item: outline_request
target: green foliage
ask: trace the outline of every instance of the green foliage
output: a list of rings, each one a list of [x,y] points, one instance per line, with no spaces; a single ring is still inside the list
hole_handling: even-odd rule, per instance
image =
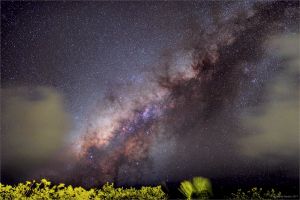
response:
[[[0,184],[0,200],[12,200],[16,199],[21,200],[28,200],[32,199],[45,200],[53,199],[76,200],[85,200],[89,199],[102,200],[126,200],[137,199],[142,200],[146,199],[153,200],[159,200],[167,199],[167,195],[162,190],[161,186],[151,187],[141,187],[140,189],[132,188],[115,188],[113,183],[107,183],[100,188],[94,188],[87,190],[81,187],[72,187],[71,185],[67,186],[63,183],[56,185],[51,184],[51,182],[43,178],[40,182],[32,181],[26,181],[26,183],[20,183],[15,186]],[[191,180],[186,180],[180,183],[179,191],[189,200],[194,199],[207,199],[212,196],[212,187],[209,179],[201,177],[195,177]],[[264,191],[260,187],[259,189],[255,187],[248,191],[246,193],[239,188],[236,193],[232,193],[230,199],[245,200],[251,199],[255,200],[272,199],[281,199],[281,192],[277,192],[273,189]]]
[[[188,199],[192,199],[192,197],[194,197],[198,199],[208,199],[212,194],[212,188],[210,180],[206,178],[200,177],[195,177],[191,180],[193,181],[184,180],[186,181],[181,182],[179,189],[180,192]]]
[[[275,192],[275,190],[274,189],[268,190],[265,192],[260,188],[255,187],[250,190],[249,189],[246,193],[244,192],[240,189],[235,193],[232,193],[231,195],[231,199],[244,200],[253,199],[257,200],[264,199],[280,199],[281,197],[281,192]]]
[[[212,195],[212,188],[210,180],[206,178],[200,177],[194,177],[192,180],[192,181],[196,195],[200,197],[207,198],[211,195]]]
[[[34,199],[44,200],[53,199],[76,200],[94,199],[97,200],[103,199],[108,200],[120,199],[124,200],[135,199],[148,199],[150,200],[167,199],[166,194],[162,191],[161,186],[151,187],[143,187],[140,189],[131,188],[127,189],[121,188],[114,188],[114,185],[108,183],[104,185],[101,189],[93,189],[87,190],[81,187],[66,186],[62,183],[58,185],[51,185],[51,182],[46,180],[47,179],[42,179],[41,182],[34,182],[27,181],[25,184],[21,183],[15,186],[6,185],[0,184],[0,199],[10,200],[17,199],[23,200]]]
[[[192,195],[194,191],[193,185],[190,181],[184,180],[186,181],[181,182],[179,190],[187,199],[191,199]]]

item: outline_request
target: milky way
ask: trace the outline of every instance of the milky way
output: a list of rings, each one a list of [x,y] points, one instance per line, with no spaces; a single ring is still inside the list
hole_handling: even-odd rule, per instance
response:
[[[192,46],[187,47],[189,63],[180,69],[176,68],[176,63],[172,62],[173,52],[167,56],[165,63],[158,67],[157,86],[133,95],[139,100],[130,97],[129,105],[124,104],[107,117],[100,114],[99,119],[93,119],[91,126],[79,143],[79,162],[86,166],[84,177],[89,176],[104,181],[118,181],[119,168],[123,165],[128,165],[138,173],[140,163],[147,163],[153,141],[160,134],[166,134],[172,137],[183,137],[186,132],[197,124],[203,123],[227,106],[228,102],[233,102],[240,88],[236,83],[241,78],[242,70],[238,68],[241,62],[248,62],[254,59],[259,59],[262,43],[270,32],[276,27],[275,23],[281,19],[286,5],[276,4],[270,7],[266,6],[256,10],[254,14],[238,18],[244,23],[233,20],[220,25],[217,30],[209,34],[195,31],[194,34],[200,38],[192,42]],[[161,132],[158,128],[158,124],[173,127],[170,133]],[[239,52],[233,55],[234,51]],[[119,97],[110,97],[114,99]]]
[[[72,114],[74,125],[63,152],[56,158],[49,159],[50,166],[25,175],[28,177],[47,176],[56,180],[92,186],[107,182],[140,184],[162,181],[176,181],[196,175],[208,176],[212,178],[231,175],[242,176],[247,170],[247,176],[264,173],[264,168],[282,168],[283,164],[275,165],[260,163],[240,155],[236,139],[252,133],[242,125],[241,113],[251,106],[261,105],[264,101],[265,86],[273,75],[280,72],[282,63],[274,56],[267,55],[267,43],[274,35],[295,33],[299,31],[297,26],[299,2],[237,3],[206,2],[166,3],[127,3],[128,10],[136,10],[141,19],[135,16],[133,23],[129,20],[131,15],[118,3],[98,3],[99,10],[91,8],[93,4],[69,4],[69,18],[64,18],[69,25],[76,18],[73,12],[81,12],[82,19],[89,19],[89,22],[80,21],[83,27],[90,23],[87,37],[80,26],[78,35],[72,30],[62,30],[63,34],[73,33],[70,38],[63,40],[56,29],[44,34],[57,35],[53,40],[57,49],[49,47],[52,60],[45,57],[43,61],[26,55],[26,64],[15,63],[8,58],[16,52],[8,43],[3,46],[11,53],[4,54],[4,83],[6,87],[17,85],[19,81],[26,85],[44,85],[56,88],[65,95],[69,110]],[[45,68],[41,73],[37,67],[32,67],[31,76],[25,76],[16,64],[25,66],[31,64],[35,66],[35,62],[49,66],[51,62],[63,68],[55,67],[53,71]],[[35,6],[28,4],[26,9],[49,10],[61,6],[57,4]],[[294,170],[298,165],[288,157],[283,159],[289,166],[282,171]],[[161,14],[150,19],[140,13],[148,9]],[[93,16],[105,16],[101,18],[103,27],[94,29],[98,22]],[[116,13],[106,16],[106,12],[114,13],[119,9],[123,17],[127,16],[126,20],[120,19]],[[67,43],[68,50],[59,48],[60,39]],[[60,27],[63,22],[52,19],[50,14],[48,20]],[[8,15],[14,12],[14,6],[6,5]],[[140,28],[128,33],[125,29],[136,23],[132,29]],[[11,39],[9,27],[3,37]],[[92,10],[90,16],[79,8]],[[43,20],[37,22],[40,29],[45,25]],[[132,51],[132,45],[136,47],[140,45],[145,47]],[[40,74],[40,80],[33,80],[34,74]],[[148,19],[149,32],[143,30]],[[99,39],[106,45],[93,46],[93,42],[100,44]],[[120,31],[104,32],[111,27]],[[9,65],[14,66],[14,74],[9,69]],[[105,20],[114,20],[114,26]],[[77,60],[77,50],[82,59]],[[43,46],[42,42],[38,42],[36,46]],[[121,42],[126,48],[119,48]],[[66,67],[64,61],[73,67]],[[37,56],[47,55],[47,51],[43,53]],[[25,26],[30,29],[36,25]],[[56,59],[66,55],[64,59]],[[68,8],[65,4],[61,9]],[[104,35],[111,32],[112,36]],[[126,27],[122,33],[122,26]],[[58,12],[57,16],[64,15]],[[8,27],[13,26],[7,22]],[[98,31],[102,36],[97,36]]]

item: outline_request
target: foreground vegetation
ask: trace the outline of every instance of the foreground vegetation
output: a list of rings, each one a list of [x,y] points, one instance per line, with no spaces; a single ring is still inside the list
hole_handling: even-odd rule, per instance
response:
[[[191,181],[187,180],[181,182],[179,190],[188,200],[192,199],[207,199],[212,196],[212,188],[210,180],[206,178],[200,177],[194,177]]]
[[[87,190],[81,187],[66,186],[65,184],[53,185],[45,179],[43,179],[39,182],[33,181],[28,181],[25,183],[20,183],[15,186],[0,184],[0,199],[6,200],[23,199],[33,199],[46,200],[50,199],[79,200],[95,199],[98,200],[102,199],[113,200],[123,200],[140,199],[159,200],[168,199],[167,194],[162,190],[161,186],[151,187],[141,187],[140,189],[132,188],[115,188],[113,184],[107,183],[100,189],[95,188]],[[191,199],[206,199],[213,198],[212,185],[209,179],[201,177],[194,177],[194,179],[182,181],[178,189],[181,193],[183,198],[190,200]],[[282,199],[281,193],[274,190],[274,189],[265,191],[261,188],[253,188],[245,192],[240,189],[227,198],[240,200],[253,199]]]
[[[64,184],[55,185],[51,185],[51,182],[47,181],[46,179],[42,179],[41,182],[32,182],[28,181],[24,184],[20,183],[16,186],[4,185],[0,184],[0,198],[5,200],[24,199],[41,199],[45,200],[50,199],[78,200],[97,199],[95,200],[106,199],[147,199],[152,200],[167,199],[166,194],[162,191],[161,186],[153,187],[142,187],[139,189],[131,188],[127,189],[121,188],[114,188],[114,184],[105,184],[102,188],[98,189],[94,189],[86,190],[84,188],[80,187],[65,186]]]
[[[232,193],[231,195],[231,199],[246,200],[253,199],[257,200],[268,199],[282,199],[281,192],[277,192],[273,189],[265,191],[264,192],[262,188],[260,188],[255,187],[251,189],[246,192],[245,192],[240,189],[235,193]]]

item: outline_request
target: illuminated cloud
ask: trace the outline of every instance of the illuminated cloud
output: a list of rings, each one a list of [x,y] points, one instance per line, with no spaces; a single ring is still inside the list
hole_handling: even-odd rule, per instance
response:
[[[70,125],[68,115],[64,109],[63,98],[53,89],[45,87],[36,87],[32,88],[26,87],[12,87],[1,89],[2,100],[1,105],[2,143],[2,164],[4,167],[17,168],[23,168],[28,166],[37,164],[49,159],[54,154],[59,151],[64,143],[64,139],[68,131]]]
[[[278,76],[274,77],[268,84],[266,88],[267,98],[265,102],[261,105],[254,107],[253,111],[258,114],[253,114],[244,118],[244,123],[252,134],[239,140],[242,154],[254,157],[277,156],[296,156],[299,152],[299,88],[299,76],[300,64],[299,49],[300,35],[284,35],[272,39],[269,44],[274,53],[278,53],[283,58],[287,60],[286,64]]]

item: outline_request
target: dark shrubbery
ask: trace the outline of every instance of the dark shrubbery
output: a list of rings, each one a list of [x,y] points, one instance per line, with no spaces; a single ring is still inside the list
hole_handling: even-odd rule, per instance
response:
[[[257,200],[268,199],[280,199],[281,197],[281,192],[275,192],[275,190],[273,189],[265,191],[261,190],[263,189],[261,188],[254,187],[246,192],[243,192],[240,188],[236,193],[232,193],[231,195],[231,199],[244,200],[248,200],[253,199]]]

